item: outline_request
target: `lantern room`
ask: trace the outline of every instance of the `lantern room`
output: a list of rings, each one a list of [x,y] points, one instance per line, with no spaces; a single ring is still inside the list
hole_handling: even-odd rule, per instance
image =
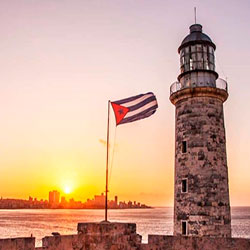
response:
[[[184,38],[178,50],[180,57],[180,70],[181,74],[178,76],[178,80],[181,84],[182,88],[191,87],[196,87],[204,86],[215,87],[218,75],[215,71],[215,57],[214,53],[216,46],[208,36],[202,32],[202,26],[199,24],[195,24],[190,26],[190,34]]]

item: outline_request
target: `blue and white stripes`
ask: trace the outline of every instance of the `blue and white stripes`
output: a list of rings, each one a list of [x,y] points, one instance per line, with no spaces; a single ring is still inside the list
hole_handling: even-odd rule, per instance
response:
[[[128,123],[131,122],[146,118],[150,116],[155,113],[158,106],[157,101],[155,95],[151,92],[147,93],[138,95],[136,96],[112,102],[114,103],[121,106],[121,107],[125,107],[129,110],[128,111],[124,117],[119,123],[120,124]]]

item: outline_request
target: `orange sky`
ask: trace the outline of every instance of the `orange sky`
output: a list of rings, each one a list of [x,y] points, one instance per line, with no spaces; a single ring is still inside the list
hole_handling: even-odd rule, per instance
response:
[[[250,155],[250,121],[249,117],[250,97],[248,74],[250,67],[250,52],[249,47],[250,31],[248,26],[250,19],[248,1],[176,1],[135,1],[129,0],[85,1],[75,0],[49,1],[14,0],[0,2],[1,47],[0,66],[0,96],[1,112],[0,135],[0,195],[5,197],[28,198],[29,195],[40,198],[48,198],[48,192],[53,189],[63,190],[68,185],[74,191],[68,196],[83,201],[105,190],[105,165],[106,149],[103,143],[106,139],[107,101],[120,99],[150,91],[154,92],[158,98],[159,108],[155,115],[142,121],[119,126],[117,130],[115,150],[110,188],[110,196],[118,195],[120,200],[135,200],[152,205],[173,205],[174,124],[174,107],[169,100],[169,87],[176,79],[179,73],[179,60],[177,49],[182,40],[189,33],[189,27],[193,22],[193,5],[198,9],[198,20],[203,26],[204,32],[210,36],[217,46],[216,55],[216,69],[222,78],[228,77],[229,87],[229,100],[224,105],[226,128],[231,205],[250,205],[250,173],[249,169]],[[113,148],[115,124],[112,114],[111,143]]]

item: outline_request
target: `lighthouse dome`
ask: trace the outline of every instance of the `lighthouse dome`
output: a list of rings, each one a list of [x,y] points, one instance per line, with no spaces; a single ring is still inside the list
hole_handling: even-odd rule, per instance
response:
[[[191,45],[198,44],[206,44],[212,46],[215,50],[216,48],[216,46],[215,45],[210,38],[210,37],[202,32],[202,25],[198,24],[194,24],[190,26],[190,34],[185,37],[180,46],[178,49],[179,54],[180,52],[180,50],[184,47]]]

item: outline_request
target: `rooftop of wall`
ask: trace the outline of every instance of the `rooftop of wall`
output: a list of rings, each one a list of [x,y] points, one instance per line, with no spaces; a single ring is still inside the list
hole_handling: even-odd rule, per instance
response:
[[[99,223],[78,223],[77,229],[78,233],[91,234],[98,234],[102,233],[109,234],[131,234],[136,233],[136,224],[134,223],[127,223],[111,222],[113,223],[107,222],[103,222]]]

